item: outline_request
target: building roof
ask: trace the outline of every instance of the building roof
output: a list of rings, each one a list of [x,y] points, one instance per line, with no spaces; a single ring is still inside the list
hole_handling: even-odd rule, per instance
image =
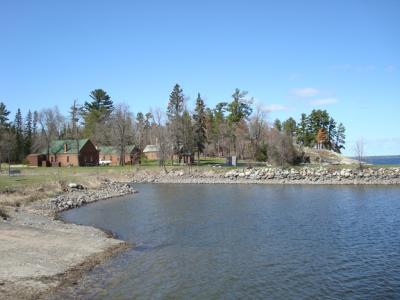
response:
[[[159,147],[156,145],[147,145],[144,149],[143,151],[144,153],[153,152],[159,152]]]
[[[100,152],[100,154],[111,154],[120,155],[120,149],[119,147],[111,146],[99,146],[98,149]],[[125,147],[125,153],[127,154],[132,152],[136,146],[134,145],[128,145],[126,146]]]
[[[72,140],[53,140],[50,145],[49,153],[52,154],[64,153],[69,154],[76,154],[79,152],[77,151],[78,147],[77,147],[79,144],[79,151],[83,150],[82,149],[86,144],[89,140],[90,139],[84,139],[74,140],[70,139]],[[44,147],[40,153],[41,154],[47,154],[47,147]],[[64,147],[65,143],[67,146],[67,150],[68,151],[64,152]]]

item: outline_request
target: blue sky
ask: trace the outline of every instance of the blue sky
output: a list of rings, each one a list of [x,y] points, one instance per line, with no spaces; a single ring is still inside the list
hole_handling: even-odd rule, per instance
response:
[[[326,109],[335,119],[344,123],[347,130],[347,155],[353,155],[353,142],[361,137],[365,140],[367,155],[400,154],[400,0],[353,1],[166,1],[13,1],[1,0],[0,5],[0,98],[14,114],[19,106],[25,115],[28,109],[37,110],[56,104],[65,114],[74,99],[82,103],[87,100],[89,92],[96,88],[104,88],[115,102],[126,102],[135,113],[158,107],[164,109],[173,85],[179,82],[188,98],[188,107],[192,106],[198,91],[202,94],[208,105],[213,106],[218,102],[228,100],[236,87],[245,90],[268,110],[271,123],[276,118],[299,117],[302,112],[308,113],[314,108]]]

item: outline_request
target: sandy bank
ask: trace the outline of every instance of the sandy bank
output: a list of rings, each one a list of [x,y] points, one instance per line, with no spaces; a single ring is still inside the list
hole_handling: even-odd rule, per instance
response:
[[[118,184],[114,184],[115,194],[108,186],[98,192],[95,198],[96,192],[90,191],[83,191],[63,194],[63,198],[41,200],[28,207],[14,209],[8,208],[9,220],[0,220],[0,299],[40,299],[61,285],[70,284],[77,280],[89,269],[112,255],[130,246],[123,241],[113,238],[101,230],[92,227],[73,224],[67,224],[51,217],[58,211],[79,206],[90,202],[121,195],[122,191]],[[83,204],[78,201],[69,204],[72,198],[81,199],[86,199]],[[124,194],[130,193],[134,190],[125,189]]]

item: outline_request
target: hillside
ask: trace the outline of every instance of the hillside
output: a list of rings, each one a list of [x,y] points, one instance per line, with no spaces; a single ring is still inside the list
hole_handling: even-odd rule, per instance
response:
[[[298,149],[299,153],[304,152],[304,157],[309,157],[310,163],[318,163],[340,165],[345,165],[358,164],[358,161],[354,159],[347,157],[343,155],[330,150],[322,149],[318,149],[306,147],[301,148],[303,149]]]

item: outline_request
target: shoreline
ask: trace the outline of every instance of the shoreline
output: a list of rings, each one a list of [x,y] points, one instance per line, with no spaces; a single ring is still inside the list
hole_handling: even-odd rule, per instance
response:
[[[16,208],[8,207],[7,212],[10,217],[8,220],[0,220],[0,299],[43,299],[52,295],[56,296],[59,288],[73,285],[95,266],[104,262],[113,256],[133,246],[127,242],[116,238],[112,232],[98,228],[65,222],[59,215],[62,211],[72,209],[95,202],[131,194],[137,192],[125,183],[113,183],[107,182],[105,186],[96,191],[72,189],[53,198],[38,200],[25,207]]]
[[[264,168],[238,169],[233,169],[222,173],[221,170],[200,172],[196,170],[189,173],[187,170],[174,170],[167,173],[163,172],[136,172],[131,178],[132,182],[137,183],[164,183],[177,184],[181,183],[202,184],[291,184],[314,185],[381,185],[385,186],[392,185],[400,185],[400,168],[384,169],[380,169],[374,170],[370,169],[360,170],[349,169],[335,170],[324,168],[306,168],[299,169]]]

